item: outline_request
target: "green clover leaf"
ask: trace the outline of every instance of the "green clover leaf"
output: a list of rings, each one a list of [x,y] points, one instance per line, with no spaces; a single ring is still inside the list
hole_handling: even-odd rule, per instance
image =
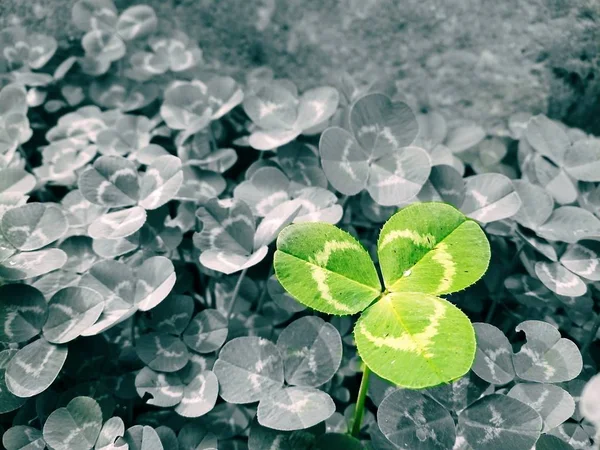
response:
[[[355,337],[358,350],[367,367],[380,376],[402,387],[423,388],[453,381],[467,373],[474,361],[476,346],[475,332],[467,316],[449,302],[437,296],[459,291],[475,283],[486,272],[490,258],[490,246],[484,233],[478,224],[450,205],[431,202],[414,204],[402,209],[389,219],[382,228],[378,243],[378,256],[386,289],[383,293],[374,264],[365,249],[351,236],[333,225],[322,223],[304,223],[288,226],[279,235],[274,261],[275,274],[284,289],[303,304],[319,311],[337,315],[354,314],[364,310],[355,327]]]

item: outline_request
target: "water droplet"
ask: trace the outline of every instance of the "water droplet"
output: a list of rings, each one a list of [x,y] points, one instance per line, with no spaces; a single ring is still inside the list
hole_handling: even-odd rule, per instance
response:
[[[406,277],[410,276],[412,272],[409,268],[408,270],[404,271],[403,276]]]

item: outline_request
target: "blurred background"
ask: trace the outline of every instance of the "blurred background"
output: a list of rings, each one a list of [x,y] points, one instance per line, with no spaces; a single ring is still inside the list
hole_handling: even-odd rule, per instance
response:
[[[301,89],[334,81],[342,70],[362,81],[371,83],[377,77],[392,78],[414,107],[421,109],[437,108],[451,119],[475,119],[490,131],[503,126],[507,117],[515,112],[543,113],[572,125],[600,135],[600,0],[236,0],[150,0],[146,2],[114,0],[119,10],[138,3],[147,3],[155,9],[164,26],[173,26],[184,31],[201,46],[207,65],[242,81],[248,68],[267,65],[272,68],[278,77],[290,77]],[[55,36],[62,50],[78,44],[81,34],[71,23],[70,13],[74,0],[0,0],[0,28],[18,21],[32,30]]]

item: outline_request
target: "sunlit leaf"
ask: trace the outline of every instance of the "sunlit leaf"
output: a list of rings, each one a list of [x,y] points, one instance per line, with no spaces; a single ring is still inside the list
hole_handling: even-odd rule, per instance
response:
[[[320,138],[319,147],[323,169],[329,181],[336,190],[346,195],[354,195],[360,192],[366,185],[369,172],[368,156],[349,132],[341,128],[335,127],[331,127],[324,131]]]
[[[254,172],[250,178],[237,185],[234,191],[234,197],[247,203],[252,209],[253,213],[259,217],[263,217],[269,214],[274,208],[290,199],[289,193],[290,185],[290,181],[281,171],[274,167],[263,167]]]
[[[568,148],[565,155],[564,166],[567,173],[577,180],[586,181],[591,181],[595,182],[600,181],[600,139],[583,139],[576,142]]]
[[[600,376],[596,375],[587,382],[581,394],[579,408],[582,415],[591,422],[595,424],[600,423]]]
[[[374,373],[400,386],[414,389],[432,386],[455,380],[468,372],[474,360],[476,343],[473,328],[467,316],[449,302],[431,295],[415,292],[389,293],[364,312],[357,323],[354,334],[358,350],[363,360]],[[410,371],[400,370],[396,367],[411,367]],[[454,342],[462,342],[459,348]]]
[[[486,270],[490,256],[490,249],[485,235],[477,223],[468,219],[452,206],[439,203],[412,204],[402,209],[386,222],[379,236],[378,245],[378,254],[386,287],[393,292],[420,292],[441,295],[461,290],[472,284],[480,278]]]
[[[278,280],[293,296],[306,305],[317,310],[333,314],[353,314],[367,307],[380,293],[380,285],[377,274],[368,254],[356,240],[345,232],[331,225],[320,223],[302,223],[289,226],[281,232],[277,241],[277,250],[275,254],[274,265]]]
[[[398,205],[416,196],[429,177],[431,169],[431,164],[428,154],[421,148],[412,146],[394,150],[374,160],[370,167],[369,177],[367,181],[367,189],[372,198],[378,203],[384,206]],[[374,152],[381,151],[375,147]],[[380,142],[380,138],[378,138],[376,146]]]
[[[578,243],[569,245],[566,251],[561,255],[560,260],[561,264],[572,272],[586,279],[594,281],[600,281],[600,245],[597,241],[585,240]]]

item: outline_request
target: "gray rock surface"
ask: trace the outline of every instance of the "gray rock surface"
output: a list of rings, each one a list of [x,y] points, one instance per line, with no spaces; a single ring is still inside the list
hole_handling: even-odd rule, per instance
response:
[[[178,27],[198,41],[207,61],[218,62],[222,71],[242,80],[247,68],[265,65],[272,67],[278,76],[291,78],[302,88],[332,82],[339,70],[345,70],[366,83],[378,75],[394,77],[399,87],[422,108],[438,108],[454,119],[474,119],[492,129],[516,111],[545,112],[570,124],[600,134],[600,0],[149,0],[166,27]],[[64,47],[76,44],[80,34],[70,23],[71,0],[1,0],[0,5],[0,25],[6,25],[17,17],[32,30],[53,34]],[[115,0],[116,5],[122,9],[139,1]]]

